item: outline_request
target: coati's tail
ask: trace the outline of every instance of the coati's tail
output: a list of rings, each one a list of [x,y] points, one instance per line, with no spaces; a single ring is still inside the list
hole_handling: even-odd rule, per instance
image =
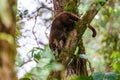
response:
[[[92,33],[92,37],[95,37],[97,33],[95,29],[90,25],[88,25],[88,28],[92,30],[93,34]]]

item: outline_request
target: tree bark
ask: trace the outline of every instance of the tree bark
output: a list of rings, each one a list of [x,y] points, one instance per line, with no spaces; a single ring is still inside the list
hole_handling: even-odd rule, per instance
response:
[[[1,6],[0,13],[0,80],[17,80],[17,79],[14,67],[15,67],[15,63],[16,49],[15,36],[16,18],[15,19],[16,13],[15,15],[16,1],[14,0],[1,0],[0,3],[0,8]]]
[[[72,75],[87,76],[88,76],[87,68],[86,63],[87,63],[87,59],[84,59],[80,57],[80,54],[85,54],[85,49],[83,43],[82,36],[84,33],[86,29],[88,24],[90,24],[90,23],[94,17],[100,9],[102,7],[96,7],[102,5],[103,6],[106,2],[107,0],[104,2],[94,2],[91,6],[91,8],[87,11],[86,12],[83,16],[82,14],[81,20],[77,23],[77,28],[70,32],[69,36],[68,37],[65,45],[60,54],[59,59],[56,59],[66,68],[62,71],[56,72],[52,72],[52,75],[50,76],[57,78],[59,80],[65,79],[67,77]],[[53,0],[54,6],[55,15],[56,15],[63,11],[64,7],[68,5],[69,4],[70,9],[68,9],[68,11],[73,13],[77,15],[78,13],[78,12],[77,8],[79,4],[79,0]],[[77,47],[78,47],[78,51],[75,55],[74,53]]]

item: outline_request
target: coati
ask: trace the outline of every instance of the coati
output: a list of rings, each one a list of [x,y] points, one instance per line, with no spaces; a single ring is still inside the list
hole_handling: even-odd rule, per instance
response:
[[[52,23],[50,34],[49,41],[49,46],[52,51],[56,51],[57,50],[59,54],[61,50],[61,49],[66,42],[67,34],[69,32],[73,30],[75,26],[75,21],[77,21],[81,19],[76,15],[70,12],[65,12],[67,11],[63,12],[62,12],[56,16]],[[93,33],[93,35],[91,36],[95,37],[96,35],[96,31],[92,26],[88,26],[90,30],[91,29]],[[62,46],[61,44],[62,42]]]

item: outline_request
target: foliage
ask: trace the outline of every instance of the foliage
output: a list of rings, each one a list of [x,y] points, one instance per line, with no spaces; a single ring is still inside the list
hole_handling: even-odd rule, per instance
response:
[[[118,77],[116,73],[108,72],[110,73],[97,72],[92,75],[93,76],[93,80],[118,80]]]
[[[107,3],[110,5],[108,5],[103,9],[102,10],[99,14],[100,17],[98,18],[100,18],[98,23],[100,27],[101,25],[102,27],[102,29],[100,30],[102,34],[101,43],[101,47],[102,48],[98,49],[98,52],[102,54],[104,57],[106,65],[106,71],[114,71],[120,73],[120,68],[119,70],[120,64],[119,60],[120,56],[120,36],[119,38],[120,34],[119,24],[120,22],[120,9],[117,7],[119,7],[118,4],[120,3],[119,0],[117,4],[116,2],[116,5],[110,2],[111,3]],[[101,21],[103,24],[100,25]]]
[[[89,56],[83,55],[79,55],[79,57],[87,59],[91,56],[92,56],[91,58],[92,65],[95,65],[95,71],[103,71],[101,72],[96,72],[92,74],[92,75],[88,77],[72,75],[65,80],[119,80],[118,78],[120,71],[120,32],[120,5],[119,7],[120,1],[118,0],[111,0],[112,2],[106,4],[102,9],[96,16],[94,20],[92,21],[92,25],[94,26],[97,31],[97,37],[93,39],[93,38],[91,39],[87,36],[91,36],[88,34],[90,34],[88,30],[86,32],[84,39],[84,41],[86,45],[86,54],[87,52]],[[60,70],[62,69],[62,65],[56,62],[53,55],[48,46],[45,46],[45,48],[34,47],[30,52],[29,55],[30,53],[32,57],[37,64],[31,71],[24,76],[25,77],[20,80],[25,80],[29,79],[34,80],[46,80],[51,71],[56,70]],[[80,0],[80,6],[78,7],[80,15],[81,14],[82,14],[87,10],[88,10],[92,1],[100,2],[106,0],[91,0],[87,1],[83,0]],[[29,11],[27,9],[25,10],[18,10],[17,16],[16,19],[18,21],[22,18],[23,18],[27,15]],[[64,10],[68,11],[72,10],[75,12],[79,12],[74,9],[74,7],[76,5],[71,6],[69,5],[74,3],[68,3],[64,8]],[[22,60],[19,58],[18,57],[16,62],[20,67],[23,63],[23,60]],[[21,36],[20,28],[22,27],[17,26],[17,36]],[[93,62],[92,60],[95,58],[97,58],[96,62]],[[75,56],[77,52],[77,48],[75,54]],[[103,63],[99,62],[102,60],[103,62]],[[104,71],[103,67],[106,67]],[[20,25],[22,25],[23,26],[21,22]],[[106,63],[104,64],[103,64],[104,62]],[[24,22],[23,23],[24,25]],[[98,58],[99,57],[101,58]],[[98,60],[100,61],[97,61]],[[97,66],[99,67],[96,67]],[[113,73],[114,72],[116,73]]]
[[[30,52],[33,58],[37,63],[36,67],[35,67],[28,73],[24,76],[24,78],[19,79],[21,80],[47,80],[47,78],[51,71],[61,70],[63,67],[63,66],[56,62],[55,62],[53,53],[51,51],[48,46],[48,45],[43,49],[38,47],[34,47]],[[106,73],[100,72],[96,72],[94,73],[90,76],[86,77],[85,76],[81,76],[73,75],[65,79],[66,80],[119,80],[118,75],[118,74],[112,72]]]
[[[102,43],[104,43],[103,47],[101,48],[99,52],[105,55],[104,56],[104,57],[108,66],[110,66],[110,69],[112,67],[116,72],[120,72],[120,68],[119,70],[120,64],[119,60],[120,56],[120,44],[119,46],[120,42],[118,35],[119,34],[115,34],[111,35],[109,34],[107,37],[106,35],[104,39],[103,37]],[[102,48],[102,53],[101,51]]]
[[[78,13],[78,9],[77,9],[78,7],[79,6],[74,3],[74,0],[70,2],[66,2],[66,6],[63,7],[63,8],[64,11],[68,11],[76,13]],[[80,1],[78,0],[76,0],[79,5]]]
[[[108,73],[98,72],[96,72],[91,75],[87,77],[83,76],[81,76],[73,75],[69,77],[66,79],[64,80],[119,80],[118,75],[118,74],[110,72]]]
[[[53,54],[49,48],[48,44],[47,47],[46,45],[44,49],[38,47],[34,47],[30,52],[33,58],[37,63],[36,67],[35,67],[28,73],[23,77],[26,78],[34,80],[46,80],[51,71],[55,71],[53,70],[58,71],[64,68],[63,67],[63,66],[55,61]]]

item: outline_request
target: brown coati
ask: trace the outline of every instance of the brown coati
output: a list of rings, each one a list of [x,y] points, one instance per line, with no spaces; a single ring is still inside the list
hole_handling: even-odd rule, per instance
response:
[[[52,23],[50,34],[49,40],[49,44],[50,48],[52,51],[56,51],[57,49],[58,53],[60,53],[61,49],[66,42],[67,34],[69,32],[73,30],[75,26],[75,22],[80,20],[80,18],[76,15],[70,12],[62,12],[56,16]],[[96,35],[96,31],[92,26],[88,26],[90,30],[91,29],[93,33],[93,35],[91,36],[95,37]],[[62,42],[62,46],[61,44]]]

